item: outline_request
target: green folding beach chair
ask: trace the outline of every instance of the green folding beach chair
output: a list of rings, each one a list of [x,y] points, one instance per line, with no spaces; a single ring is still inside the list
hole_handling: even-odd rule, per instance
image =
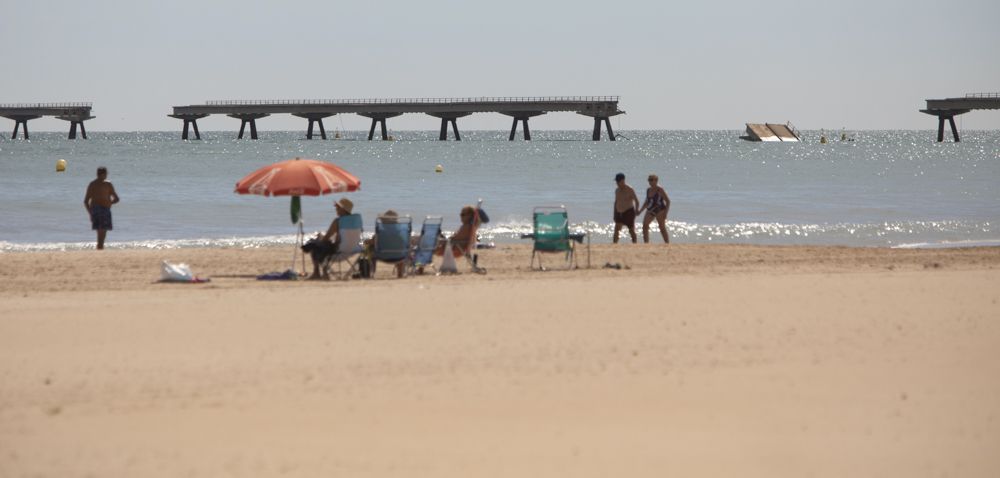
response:
[[[570,269],[575,267],[574,242],[577,238],[570,234],[569,229],[568,214],[564,206],[553,207],[549,206],[533,208],[533,233],[521,236],[525,238],[531,238],[534,242],[530,266],[534,269],[536,256],[538,260],[538,269],[544,270],[542,263],[542,253],[560,253],[565,256],[565,268]]]

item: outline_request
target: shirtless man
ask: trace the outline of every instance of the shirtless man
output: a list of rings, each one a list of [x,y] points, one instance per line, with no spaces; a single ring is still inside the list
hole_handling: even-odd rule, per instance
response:
[[[649,186],[646,193],[646,200],[639,212],[646,211],[643,221],[643,235],[644,243],[649,243],[649,229],[654,218],[657,222],[662,237],[665,243],[669,244],[669,237],[666,225],[666,221],[670,206],[670,200],[664,188],[658,185],[658,177],[654,174],[650,174],[648,178]]]
[[[639,205],[634,189],[625,183],[625,174],[619,173],[614,177],[617,184],[615,192],[614,219],[615,225],[613,238],[613,242],[618,243],[620,231],[623,225],[628,228],[633,243],[637,243],[637,238],[635,230],[635,219]]]
[[[108,230],[112,230],[112,223],[111,206],[120,200],[112,184],[106,180],[107,176],[107,170],[104,166],[97,168],[97,178],[89,183],[84,200],[84,204],[92,223],[92,229],[97,231],[97,250],[103,250],[105,238]]]

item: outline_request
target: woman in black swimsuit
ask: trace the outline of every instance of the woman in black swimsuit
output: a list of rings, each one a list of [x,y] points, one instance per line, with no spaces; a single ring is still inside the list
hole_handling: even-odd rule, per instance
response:
[[[666,220],[670,205],[670,200],[665,190],[658,185],[658,178],[656,174],[651,174],[648,179],[650,187],[646,190],[646,199],[644,204],[639,210],[637,214],[646,211],[643,221],[643,238],[645,243],[649,243],[649,226],[655,217],[661,234],[665,243],[669,243],[669,237],[666,225]]]

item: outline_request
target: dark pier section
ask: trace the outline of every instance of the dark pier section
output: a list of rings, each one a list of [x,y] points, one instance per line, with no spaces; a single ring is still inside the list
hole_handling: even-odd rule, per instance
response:
[[[949,122],[954,142],[960,142],[960,136],[953,117],[975,110],[994,109],[1000,109],[1000,93],[973,93],[960,98],[932,99],[926,100],[927,108],[919,111],[938,117],[938,127],[937,142],[944,142],[944,135],[945,121]]]
[[[372,119],[368,140],[372,140],[378,126],[383,140],[389,140],[387,119],[409,113],[422,113],[441,119],[439,140],[447,140],[449,124],[457,141],[461,140],[457,122],[460,118],[476,113],[499,113],[514,118],[509,140],[513,141],[516,136],[518,121],[522,123],[524,141],[531,139],[528,123],[529,118],[551,112],[572,112],[594,118],[593,141],[600,141],[602,123],[606,126],[608,139],[614,142],[616,138],[610,124],[610,117],[625,113],[618,108],[619,96],[586,96],[582,97],[499,97],[465,98],[355,99],[327,100],[242,100],[210,101],[203,105],[175,106],[170,116],[184,121],[182,139],[189,140],[189,126],[194,128],[195,139],[200,139],[196,120],[215,114],[222,114],[242,121],[238,136],[241,140],[249,123],[251,139],[258,139],[256,120],[275,114],[289,114],[309,120],[306,139],[313,139],[314,125],[318,123],[322,140],[327,138],[322,119],[338,114],[355,114]]]
[[[16,139],[20,129],[25,140],[29,140],[28,121],[46,116],[52,116],[62,120],[70,122],[70,130],[67,139],[77,139],[77,127],[79,127],[82,138],[87,139],[86,130],[84,126],[84,121],[95,118],[91,115],[92,103],[70,102],[67,103],[34,103],[0,104],[0,116],[13,120],[15,124],[11,139]]]

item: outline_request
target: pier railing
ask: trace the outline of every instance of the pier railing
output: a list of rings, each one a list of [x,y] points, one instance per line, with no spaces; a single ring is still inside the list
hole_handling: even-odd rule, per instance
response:
[[[82,108],[80,107],[88,108],[92,108],[92,102],[57,102],[55,103],[0,103],[0,108]]]
[[[965,95],[965,98],[1000,98],[1000,93],[996,92],[990,93],[970,93]]]
[[[214,100],[205,102],[209,106],[235,106],[258,105],[330,105],[381,104],[458,104],[481,103],[534,103],[557,102],[578,102],[582,103],[597,102],[619,102],[619,96],[559,96],[557,97],[479,97],[457,98],[387,98],[365,99],[315,99],[293,100]]]

